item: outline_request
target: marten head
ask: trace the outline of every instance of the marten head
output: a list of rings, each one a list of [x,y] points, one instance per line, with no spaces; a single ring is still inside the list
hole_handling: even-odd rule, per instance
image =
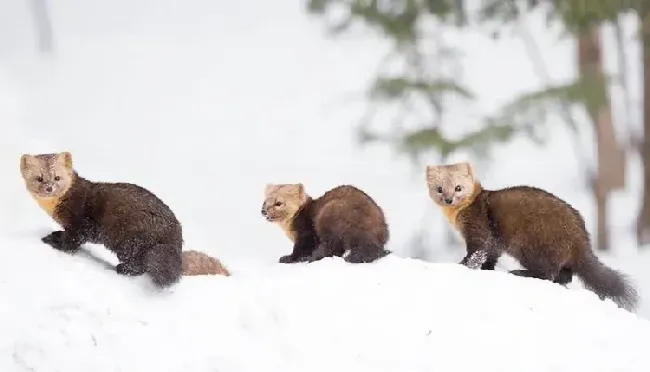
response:
[[[449,207],[456,207],[471,202],[476,193],[480,191],[474,173],[473,169],[470,163],[465,162],[457,164],[428,166],[426,168],[426,176],[429,193],[432,200],[440,206]]]
[[[72,184],[74,179],[74,173],[72,163],[72,155],[68,152],[62,152],[63,153],[33,155],[25,154],[21,156],[20,167],[22,176],[25,182],[26,187],[31,194],[40,198],[57,198],[62,196],[68,191]]]
[[[265,191],[265,199],[260,213],[270,222],[285,222],[292,219],[300,209],[307,201],[308,197],[302,183],[297,184],[267,184]]]

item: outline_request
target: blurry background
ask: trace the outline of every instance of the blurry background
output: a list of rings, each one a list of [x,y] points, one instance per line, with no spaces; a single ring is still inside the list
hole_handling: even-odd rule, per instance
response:
[[[272,263],[292,248],[286,236],[259,215],[265,183],[303,182],[314,197],[341,183],[352,183],[370,193],[385,210],[391,227],[390,249],[401,256],[436,261],[458,261],[465,247],[427,196],[424,165],[471,160],[487,189],[526,183],[549,190],[582,211],[603,260],[633,276],[644,297],[650,296],[650,208],[650,138],[643,140],[644,127],[650,126],[649,78],[650,58],[644,51],[644,35],[650,35],[650,20],[641,22],[649,11],[642,2],[559,0],[554,1],[516,0],[339,0],[218,2],[207,0],[57,0],[0,1],[0,135],[2,180],[0,221],[5,234],[36,234],[53,224],[25,192],[18,171],[18,157],[25,152],[72,151],[77,170],[88,179],[135,182],[149,188],[171,205],[185,226],[187,248],[208,251],[234,264],[254,266]],[[650,317],[650,307],[645,300],[640,312]]]

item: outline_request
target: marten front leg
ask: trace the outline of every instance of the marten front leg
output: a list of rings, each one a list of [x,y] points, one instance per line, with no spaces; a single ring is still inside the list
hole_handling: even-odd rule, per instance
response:
[[[499,254],[497,253],[484,251],[474,251],[466,255],[459,263],[459,264],[463,265],[468,266],[468,261],[473,258],[475,260],[478,258],[484,259],[480,267],[481,270],[494,270],[499,258]],[[485,257],[482,257],[483,253],[481,253],[477,256],[478,252],[485,252]]]
[[[481,268],[487,261],[489,254],[486,250],[476,250],[470,254],[464,257],[461,263],[471,269],[477,269]]]
[[[141,248],[145,245],[143,243],[137,244],[135,242],[131,242],[132,245],[128,246],[124,246],[112,247],[113,249],[119,252],[117,255],[120,262],[115,268],[117,274],[128,276],[138,276],[144,274],[146,270],[144,261],[146,252]]]
[[[49,234],[41,238],[42,242],[51,246],[56,249],[59,249],[62,245],[62,236],[64,232],[65,231],[54,231]]]
[[[280,257],[279,262],[282,263],[287,263],[308,262],[312,253],[316,247],[316,242],[312,234],[303,234],[297,236],[294,245],[292,253],[288,255]]]
[[[78,233],[73,230],[67,230],[63,231],[54,231],[41,239],[42,242],[49,245],[55,249],[68,253],[72,253],[76,252],[85,241],[85,239],[82,234]]]
[[[460,264],[470,267],[483,270],[494,270],[500,256],[501,252],[498,250],[494,240],[488,232],[482,229],[473,227],[473,226],[466,226],[466,229],[463,234],[466,244],[467,255],[460,261]]]
[[[292,253],[293,254],[283,256],[279,258],[279,263],[291,263],[308,262],[310,258],[310,256],[297,256]]]
[[[481,266],[481,270],[494,270],[500,256],[499,252],[491,251],[489,251],[487,257],[485,261]]]

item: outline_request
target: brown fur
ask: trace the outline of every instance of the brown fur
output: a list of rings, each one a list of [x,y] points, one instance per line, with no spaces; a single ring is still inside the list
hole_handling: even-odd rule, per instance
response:
[[[487,258],[481,269],[493,270],[500,255],[505,253],[517,259],[526,270],[514,270],[513,274],[549,280],[562,284],[569,283],[574,272],[584,280],[586,286],[601,297],[609,297],[623,307],[630,309],[636,305],[636,292],[619,273],[603,265],[592,251],[590,238],[580,213],[563,200],[544,190],[527,186],[519,186],[496,190],[483,189],[469,162],[447,165],[428,166],[426,170],[428,188],[431,199],[442,208],[444,214],[464,238],[468,255],[462,260],[463,264],[476,252],[482,250],[487,251]]]
[[[375,261],[391,252],[383,249],[389,238],[388,227],[382,210],[371,197],[354,186],[346,185],[339,186],[327,192],[319,198],[313,199],[306,193],[303,184],[267,184],[265,191],[265,200],[262,207],[262,214],[267,220],[278,224],[294,244],[292,254],[280,258],[280,262],[287,263],[305,261],[314,261],[331,256],[343,256],[348,251],[345,261],[357,263]]]
[[[180,279],[182,272],[182,227],[169,207],[148,190],[136,185],[125,183],[109,183],[93,182],[80,177],[73,168],[71,154],[66,152],[56,154],[22,155],[20,164],[21,173],[28,191],[37,202],[64,230],[55,231],[42,238],[43,242],[58,250],[70,253],[76,252],[85,242],[101,244],[115,253],[120,261],[116,268],[117,273],[124,275],[140,275],[148,272],[156,285],[163,287],[174,284]]]
[[[183,262],[183,274],[187,276],[202,275],[219,275],[230,276],[230,273],[227,269],[221,262],[221,261],[204,253],[197,251],[190,250],[182,252]]]

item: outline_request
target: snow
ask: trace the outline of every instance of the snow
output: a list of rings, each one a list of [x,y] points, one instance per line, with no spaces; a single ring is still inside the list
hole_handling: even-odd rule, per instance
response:
[[[578,279],[567,288],[535,279],[515,277],[502,271],[517,266],[505,256],[495,272],[473,271],[457,265],[465,250],[441,245],[446,222],[428,197],[422,173],[380,146],[359,150],[352,140],[352,122],[362,113],[363,97],[358,93],[371,76],[384,46],[364,38],[326,41],[322,27],[290,2],[223,3],[205,0],[170,1],[84,0],[51,2],[59,52],[51,62],[37,61],[29,52],[32,41],[24,7],[0,1],[0,150],[0,173],[4,175],[0,193],[0,371],[188,372],[391,371],[645,371],[650,370],[646,355],[650,337],[650,249],[639,252],[632,237],[640,187],[638,159],[632,161],[628,188],[614,195],[610,220],[616,251],[600,257],[612,267],[631,275],[642,299],[637,314],[631,314],[583,289]],[[71,150],[77,170],[92,180],[136,182],[152,190],[172,207],[184,225],[186,247],[218,256],[233,273],[232,277],[189,277],[168,291],[155,291],[146,277],[126,278],[114,274],[115,257],[99,246],[89,245],[75,257],[51,250],[38,239],[57,227],[25,192],[17,167],[20,154]],[[370,265],[352,265],[335,258],[311,264],[280,265],[276,259],[291,249],[285,234],[259,216],[264,184],[301,181],[314,196],[340,183],[353,183],[371,194],[384,209],[392,232],[388,248],[397,254]],[[550,142],[542,148],[520,139],[493,151],[493,165],[476,169],[486,188],[531,183],[563,197],[582,212],[591,231],[595,226],[593,203],[583,186],[569,137],[558,124],[549,131]],[[480,32],[471,31],[457,40],[466,55],[465,78],[481,98],[477,106],[450,107],[450,122],[470,123],[522,92],[540,85],[517,38],[493,42]],[[541,17],[526,24],[538,35],[553,77],[560,80],[572,74],[567,42],[545,33]],[[430,262],[411,259],[410,236],[419,225],[429,233]],[[466,160],[462,154],[449,161]]]
[[[390,256],[373,264],[349,265],[339,258],[329,258],[313,264],[269,264],[251,271],[234,269],[233,277],[187,277],[168,291],[156,291],[146,277],[132,279],[118,276],[102,261],[102,247],[92,246],[77,258],[46,248],[37,241],[38,232],[5,238],[0,243],[0,297],[4,302],[0,316],[0,370],[5,371],[234,371],[429,371],[433,370],[460,371],[571,371],[588,366],[590,371],[643,371],[650,367],[646,347],[650,339],[650,324],[585,290],[569,290],[541,280],[515,278],[504,272],[475,271],[450,263],[432,263]]]

